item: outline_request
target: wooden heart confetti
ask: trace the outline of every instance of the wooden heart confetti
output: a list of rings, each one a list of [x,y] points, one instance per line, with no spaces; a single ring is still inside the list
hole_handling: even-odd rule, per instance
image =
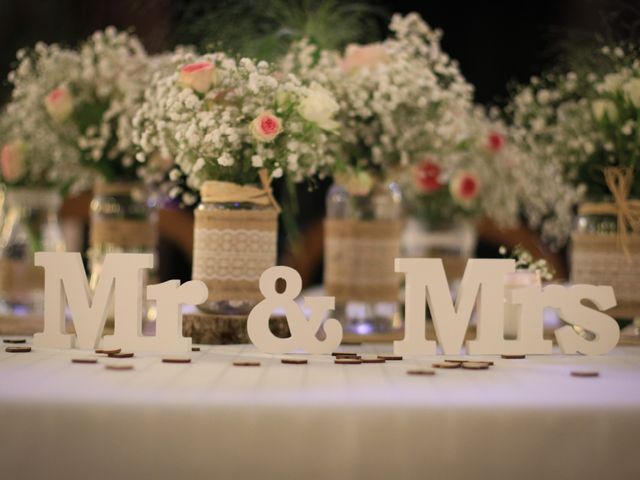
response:
[[[15,346],[13,347],[7,347],[6,346],[5,351],[11,353],[24,353],[31,352],[31,347],[29,346]]]
[[[431,376],[435,375],[435,370],[425,369],[414,369],[412,370],[408,370],[406,374],[413,375]]]
[[[7,344],[22,344],[26,343],[26,339],[3,339],[3,342]]]
[[[386,363],[386,360],[382,358],[379,358],[375,357],[373,358],[361,358],[361,362],[364,364],[371,364]]]
[[[333,362],[336,364],[345,365],[350,365],[363,364],[362,360],[358,359],[349,358],[346,358],[342,359],[337,359]]]
[[[261,363],[256,361],[234,361],[233,364],[234,366],[247,367],[257,367],[261,365]]]
[[[110,355],[117,354],[121,352],[121,349],[119,348],[115,349],[96,349],[95,352],[97,354],[103,354]]]
[[[477,362],[467,361],[469,362],[463,362],[461,365],[462,369],[479,370],[489,369],[489,364],[485,362]]]
[[[296,365],[307,364],[309,360],[305,359],[288,359],[284,358],[286,359],[281,359],[281,363],[284,364],[289,364]]]
[[[501,355],[501,358],[506,359],[525,359],[526,357],[526,355],[510,355],[505,354]]]
[[[117,364],[110,364],[105,366],[106,370],[121,371],[131,370],[135,367],[133,365],[129,364],[115,365]]]
[[[403,360],[403,357],[401,356],[389,355],[378,355],[378,358],[383,359],[387,361],[399,361]]]
[[[577,377],[581,377],[585,378],[590,377],[598,377],[600,372],[596,371],[571,371],[571,376]]]
[[[108,354],[108,357],[111,358],[130,358],[134,357],[134,353],[130,352],[126,353],[119,352],[117,353],[112,353]]]
[[[93,358],[72,358],[70,363],[83,364],[95,364],[97,363],[97,359]]]
[[[192,361],[191,358],[163,358],[162,361],[164,363],[189,363]]]
[[[460,368],[461,364],[462,363],[450,362],[439,362],[437,363],[433,363],[432,366],[433,368],[450,369]]]

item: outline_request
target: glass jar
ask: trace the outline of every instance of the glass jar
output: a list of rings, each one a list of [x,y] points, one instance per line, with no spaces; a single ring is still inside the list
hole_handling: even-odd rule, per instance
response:
[[[90,247],[88,253],[89,266],[91,274],[90,287],[95,289],[106,253],[151,253],[156,254],[157,244],[157,230],[158,216],[156,208],[156,196],[150,195],[147,188],[143,184],[122,182],[114,183],[99,182],[95,185],[93,198],[90,205]],[[154,272],[158,262],[154,262]]]
[[[398,303],[400,276],[394,272],[394,259],[400,255],[400,242],[402,222],[402,194],[397,182],[377,183],[368,194],[354,194],[338,183],[334,183],[327,194],[327,219],[325,223],[325,265],[324,284],[327,294],[336,297],[335,317],[341,321],[345,332],[357,334],[384,333],[401,327],[402,321]]]
[[[473,223],[465,219],[456,219],[446,222],[431,222],[413,217],[409,219],[403,232],[403,254],[409,257],[432,258],[441,258],[450,284],[454,286],[461,280],[466,266],[467,260],[473,256],[477,243],[477,233]]]
[[[0,313],[10,316],[43,315],[44,289],[44,271],[34,265],[34,253],[40,251],[65,251],[65,245],[58,218],[58,212],[62,201],[60,196],[56,191],[39,189],[13,188],[7,190],[5,197],[5,215],[0,237]]]
[[[197,307],[202,311],[209,314],[246,316],[263,297],[259,290],[259,279],[263,271],[275,265],[277,258],[277,223],[278,213],[271,204],[259,204],[247,201],[211,201],[206,194],[209,182],[205,182],[205,186],[201,192],[202,201],[195,210],[194,235],[193,270],[192,278],[203,281],[207,285],[209,292],[208,300]],[[261,193],[258,188],[229,184],[240,192],[240,196],[249,189]]]

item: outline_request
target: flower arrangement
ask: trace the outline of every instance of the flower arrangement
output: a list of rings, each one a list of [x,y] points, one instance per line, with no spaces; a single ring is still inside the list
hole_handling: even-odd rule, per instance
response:
[[[510,253],[506,246],[499,246],[499,253],[501,257],[509,259],[514,259],[516,263],[515,267],[517,271],[521,271],[538,272],[540,279],[547,281],[551,281],[554,277],[556,273],[554,268],[548,263],[546,259],[535,259],[531,253],[521,245],[516,245]]]
[[[558,73],[553,72],[531,80],[530,84],[519,88],[508,109],[513,119],[517,143],[527,159],[519,165],[518,188],[529,223],[535,228],[540,228],[544,238],[557,246],[565,243],[573,226],[576,206],[586,198],[601,202],[613,194],[604,172],[611,167],[620,168],[628,184],[628,191],[624,194],[633,198],[640,196],[640,177],[633,175],[640,153],[638,115],[640,111],[640,63],[635,52],[621,48],[604,47],[598,53],[599,71]]]
[[[18,53],[18,64],[8,77],[14,88],[8,111],[12,123],[16,124],[14,135],[26,144],[26,151],[39,151],[60,163],[61,169],[75,171],[74,182],[87,186],[97,175],[107,180],[136,178],[133,146],[130,139],[131,119],[138,106],[149,75],[149,59],[142,45],[135,36],[110,27],[103,31],[97,31],[76,50],[38,43],[33,50],[23,50]],[[45,161],[39,156],[37,161]]]
[[[496,114],[488,115],[482,108],[474,108],[465,117],[467,137],[459,142],[454,149],[442,154],[427,154],[414,166],[406,171],[402,178],[404,186],[405,199],[409,209],[413,216],[431,225],[435,225],[459,218],[469,218],[482,215],[491,218],[500,225],[511,226],[518,222],[519,205],[512,189],[518,152],[510,138],[511,132],[507,125],[498,119]]]
[[[340,134],[336,139],[340,163],[352,178],[343,183],[373,184],[369,176],[379,179],[394,176],[397,169],[418,163],[429,154],[436,154],[453,148],[465,136],[462,114],[471,106],[472,88],[463,78],[456,63],[440,47],[441,32],[430,28],[416,13],[405,16],[394,15],[390,25],[393,36],[380,43],[364,45],[349,45],[342,55],[334,51],[320,51],[307,41],[296,43],[281,64],[284,71],[293,71],[306,81],[316,81],[335,94],[340,110],[339,118]]]
[[[145,93],[144,101],[134,119],[133,140],[139,148],[137,159],[143,165],[148,164],[157,154],[174,159],[175,168],[170,171],[165,187],[172,198],[180,198],[185,205],[194,204],[197,198],[194,193],[208,180],[225,181],[243,185],[258,183],[261,170],[267,172],[270,178],[279,178],[286,174],[294,181],[300,181],[308,176],[325,173],[334,160],[329,153],[329,142],[336,127],[333,117],[338,107],[329,92],[317,85],[305,87],[292,75],[276,74],[268,63],[244,58],[238,61],[220,53],[199,56],[185,52],[174,57],[174,72],[168,75],[157,75]]]

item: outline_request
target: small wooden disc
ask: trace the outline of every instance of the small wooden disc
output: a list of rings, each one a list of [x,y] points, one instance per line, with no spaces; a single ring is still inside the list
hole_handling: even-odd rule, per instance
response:
[[[371,364],[386,363],[386,360],[382,358],[379,358],[375,357],[373,358],[362,358],[360,359],[363,364]]]
[[[261,365],[261,363],[260,362],[252,361],[234,361],[233,364],[234,366],[247,367],[256,367]]]
[[[408,370],[406,374],[413,375],[431,376],[435,375],[435,370],[425,369],[415,369],[413,370]]]
[[[97,354],[103,354],[110,355],[117,354],[121,352],[121,349],[119,348],[115,349],[96,349],[95,352]]]
[[[525,359],[526,357],[526,355],[507,355],[503,354],[502,356],[501,354],[501,358],[506,359]]]
[[[378,355],[377,357],[381,359],[383,359],[387,361],[399,361],[403,360],[403,357],[401,356],[389,355]]]
[[[444,362],[457,363],[461,364],[469,360],[450,359],[444,359]]]
[[[14,346],[12,347],[7,347],[6,346],[5,351],[11,353],[24,353],[31,352],[31,347],[29,346]]]
[[[360,356],[356,353],[348,352],[334,352],[333,351],[332,356],[336,357],[337,356],[351,357],[356,356]]]
[[[24,344],[26,343],[26,339],[3,339],[3,342],[7,344]]]
[[[281,364],[285,364],[300,365],[309,363],[307,359],[292,359],[285,358],[281,359]]]
[[[162,362],[165,363],[191,363],[191,358],[162,358]]]
[[[130,364],[124,364],[120,365],[110,364],[109,365],[105,365],[106,370],[122,371],[131,370],[135,367],[134,366]]]
[[[589,377],[598,377],[600,372],[596,371],[571,371],[571,376],[578,377],[586,378]]]
[[[350,359],[361,360],[362,357],[359,355],[335,355],[335,359]]]
[[[489,368],[489,364],[485,362],[479,362],[467,361],[469,362],[464,362],[461,364],[461,368],[465,369],[478,370],[488,369]]]
[[[363,364],[362,360],[358,359],[349,358],[346,358],[342,359],[337,359],[333,362],[336,364],[345,365],[350,365]]]
[[[433,363],[432,366],[434,368],[449,369],[453,369],[460,368],[462,364],[463,363],[447,362],[440,362],[436,363]]]
[[[192,347],[192,352],[197,352],[201,351],[200,347]]]
[[[127,353],[121,352],[117,353],[108,354],[109,359],[110,358],[130,358],[134,357],[134,353],[130,352]]]
[[[97,359],[93,358],[72,358],[70,363],[83,364],[95,364],[98,362]]]

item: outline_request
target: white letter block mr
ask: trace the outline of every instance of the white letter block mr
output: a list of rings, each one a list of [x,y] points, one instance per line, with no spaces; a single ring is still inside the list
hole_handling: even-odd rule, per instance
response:
[[[107,253],[99,280],[92,297],[80,253],[37,252],[35,256],[35,265],[45,268],[44,332],[34,335],[33,345],[37,347],[93,349],[99,347],[111,298],[114,302],[114,334],[103,338],[103,346],[107,348],[116,347],[140,351],[179,352],[191,351],[191,339],[182,337],[181,327],[182,323],[179,306],[184,303],[198,304],[206,300],[208,292],[205,285],[198,281],[187,282],[180,287],[177,280],[147,287],[148,298],[156,300],[158,311],[156,326],[157,334],[153,336],[142,336],[143,271],[153,267],[153,254]],[[65,332],[65,293],[76,333],[70,334]]]

